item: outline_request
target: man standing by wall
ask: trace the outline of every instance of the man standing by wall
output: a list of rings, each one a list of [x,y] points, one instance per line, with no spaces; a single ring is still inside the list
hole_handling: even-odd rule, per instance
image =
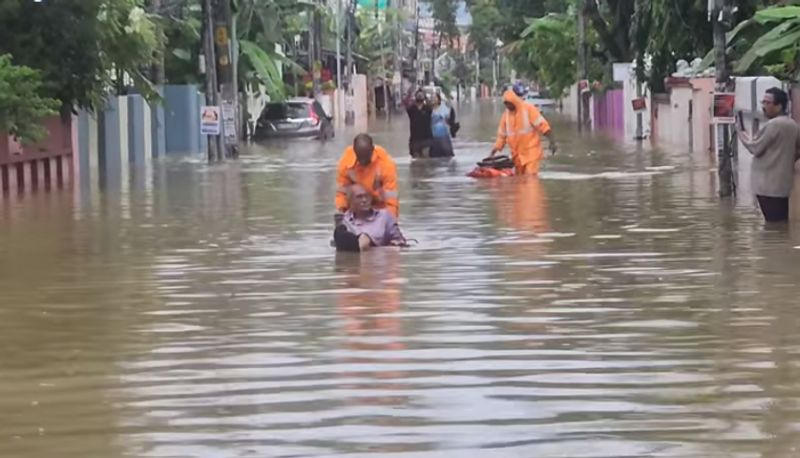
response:
[[[789,219],[789,200],[794,180],[794,164],[800,156],[800,126],[786,114],[788,99],[787,93],[778,88],[772,88],[767,90],[762,101],[762,109],[768,120],[760,131],[751,136],[737,126],[739,139],[749,152],[754,156],[751,169],[751,175],[753,190],[756,195],[763,214],[767,222],[783,222]]]

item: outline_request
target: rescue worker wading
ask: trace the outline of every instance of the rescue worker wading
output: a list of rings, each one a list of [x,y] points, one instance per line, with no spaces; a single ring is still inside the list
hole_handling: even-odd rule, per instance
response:
[[[386,150],[379,146],[374,145],[373,139],[368,134],[361,134],[355,137],[353,145],[346,149],[338,164],[337,175],[336,209],[335,220],[336,225],[340,224],[344,214],[350,207],[348,199],[350,187],[355,184],[359,184],[372,195],[374,209],[386,209],[396,220],[399,216],[399,204],[397,190],[397,182],[396,165]]]
[[[557,153],[557,146],[549,124],[536,107],[524,101],[511,90],[507,90],[503,98],[506,109],[499,124],[496,143],[490,157],[503,150],[505,145],[509,145],[517,174],[538,174],[540,165],[543,155],[541,140],[542,135],[548,137],[551,154]]]

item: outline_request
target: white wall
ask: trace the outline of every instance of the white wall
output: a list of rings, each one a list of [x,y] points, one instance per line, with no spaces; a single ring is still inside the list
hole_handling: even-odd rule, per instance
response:
[[[632,63],[615,63],[613,71],[623,85],[623,94],[625,107],[624,116],[624,135],[626,140],[632,140],[636,138],[637,122],[637,115],[631,103],[633,99],[637,98],[637,85],[634,71],[634,67]],[[648,94],[647,98],[647,109],[642,113],[642,135],[646,138],[651,137],[651,113],[652,101]],[[642,94],[647,94],[647,89],[646,85],[642,84]]]

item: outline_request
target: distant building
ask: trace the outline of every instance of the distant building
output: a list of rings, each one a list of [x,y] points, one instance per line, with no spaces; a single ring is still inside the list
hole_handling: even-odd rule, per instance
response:
[[[421,35],[421,39],[426,48],[439,45],[439,37],[435,30],[435,21],[432,14],[432,6],[429,2],[420,1],[418,5],[419,9],[419,31]],[[472,18],[465,1],[458,1],[456,16],[456,23],[461,35],[461,39],[448,44],[443,43],[443,47],[451,49],[459,49],[465,53],[468,40],[468,32],[469,28],[472,24]]]

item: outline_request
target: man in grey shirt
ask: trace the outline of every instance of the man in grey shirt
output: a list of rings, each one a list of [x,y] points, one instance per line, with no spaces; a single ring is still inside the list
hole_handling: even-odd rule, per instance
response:
[[[783,222],[788,220],[789,212],[789,199],[794,179],[794,163],[800,156],[800,126],[786,114],[788,99],[787,93],[778,88],[770,88],[766,92],[762,101],[762,109],[768,120],[760,131],[751,136],[737,125],[739,139],[753,156],[751,172],[752,187],[767,222]]]
[[[406,246],[406,241],[394,216],[385,209],[373,209],[373,195],[359,184],[353,184],[349,189],[349,196],[350,208],[344,215],[341,222],[336,228],[334,234],[334,244],[338,251],[366,251],[373,247],[392,246]]]

